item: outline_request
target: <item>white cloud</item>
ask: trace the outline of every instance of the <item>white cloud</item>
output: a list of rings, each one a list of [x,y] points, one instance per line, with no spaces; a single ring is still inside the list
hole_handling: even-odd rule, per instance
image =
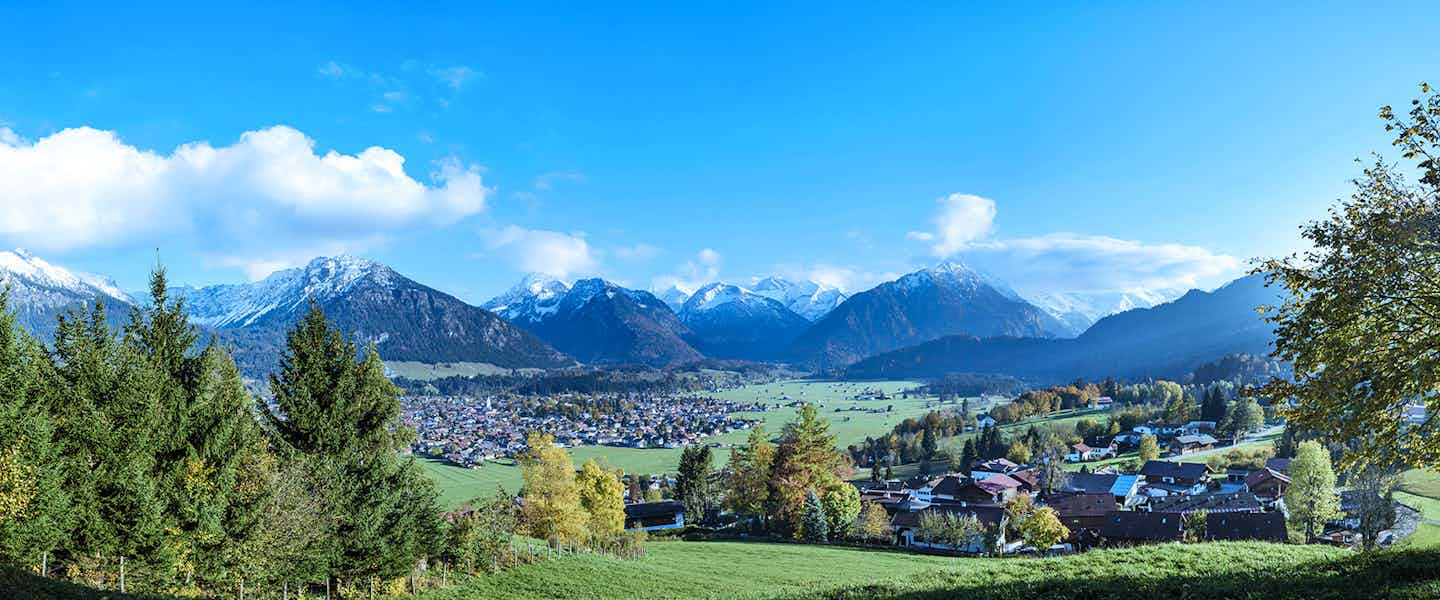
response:
[[[376,145],[355,154],[317,153],[314,140],[286,125],[245,132],[235,144],[216,147],[205,141],[182,145],[167,155],[125,144],[115,133],[85,127],[63,130],[30,143],[12,137],[0,141],[0,238],[37,249],[56,250],[139,243],[156,244],[155,236],[179,237],[216,264],[255,265],[246,271],[298,263],[326,248],[361,249],[382,240],[387,233],[408,227],[443,225],[483,211],[489,191],[483,184],[478,166],[447,159],[433,164],[428,183],[406,174],[404,156]]]
[[[906,235],[911,239],[932,243],[931,248],[933,254],[942,258],[951,256],[967,248],[971,243],[988,237],[993,229],[996,207],[993,200],[975,195],[954,193],[937,199],[938,207],[932,221],[935,231],[912,231]]]
[[[1218,277],[1236,275],[1241,266],[1239,259],[1196,246],[1176,244],[1151,244],[1102,236],[1085,236],[1067,233],[1058,233],[1038,237],[992,241],[973,245],[965,255],[966,260],[1003,278],[1019,291],[1098,292],[1189,289],[1211,281]]]
[[[482,235],[488,250],[506,257],[515,267],[523,271],[543,273],[561,278],[592,273],[597,270],[599,262],[595,252],[582,234],[570,234],[545,230],[533,230],[511,225]]]
[[[675,272],[659,276],[652,280],[652,289],[659,290],[674,286],[688,293],[692,293],[697,289],[702,286],[719,280],[720,267],[723,260],[721,254],[709,247],[698,251],[694,258],[686,261],[677,267]]]
[[[993,200],[974,195],[955,193],[938,199],[939,206],[932,218],[933,230],[908,232],[907,238],[928,243],[932,255],[942,258],[962,255],[966,261],[999,277],[1021,292],[1085,292],[1098,293],[1188,289],[1226,275],[1235,275],[1241,265],[1238,259],[1200,247],[1177,244],[1152,244],[1103,236],[1089,236],[1070,233],[1057,233],[1030,238],[1008,239],[993,236],[996,205]]]

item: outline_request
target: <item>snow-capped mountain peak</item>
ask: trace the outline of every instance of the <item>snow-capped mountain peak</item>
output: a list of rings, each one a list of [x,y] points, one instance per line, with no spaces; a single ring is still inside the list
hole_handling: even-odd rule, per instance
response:
[[[372,260],[346,255],[331,257],[317,257],[302,267],[280,270],[253,284],[224,284],[195,288],[181,288],[177,291],[185,297],[193,322],[219,328],[248,327],[271,314],[288,314],[311,300],[322,302],[345,294],[361,283],[368,282],[381,286],[390,286],[398,280],[398,275],[388,267]]]
[[[1179,297],[1183,290],[1159,289],[1154,290],[1137,289],[1125,291],[1070,292],[1032,292],[1025,295],[1025,299],[1060,320],[1069,324],[1082,331],[1104,317],[1138,308],[1149,308],[1169,301]]]
[[[529,307],[544,303],[551,303],[571,289],[566,283],[549,275],[538,273],[529,273],[508,291],[484,303],[481,307],[509,319],[522,313]]]
[[[691,296],[692,292],[687,291],[676,284],[673,284],[663,289],[655,291],[654,295],[662,301],[674,311],[678,313],[684,304]]]
[[[811,321],[818,320],[845,300],[849,296],[837,288],[812,281],[792,281],[776,275],[757,280],[749,289],[760,295],[779,301],[792,311]]]
[[[70,270],[48,262],[23,249],[18,249],[11,251],[0,251],[0,278],[8,279],[5,274],[24,280],[31,285],[72,292],[82,296],[92,296],[100,294],[129,303],[134,303],[127,294],[120,290],[113,280],[105,277]]]

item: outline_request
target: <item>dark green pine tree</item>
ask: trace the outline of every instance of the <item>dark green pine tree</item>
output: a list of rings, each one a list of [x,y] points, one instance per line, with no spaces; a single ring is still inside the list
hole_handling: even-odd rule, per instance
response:
[[[43,554],[55,552],[69,528],[68,496],[62,489],[64,473],[54,426],[45,402],[47,374],[52,365],[39,344],[17,327],[15,318],[9,307],[8,290],[0,291],[0,481],[7,482],[0,485],[0,560],[21,564],[39,564]]]
[[[107,324],[104,301],[98,299],[92,307],[73,308],[60,316],[55,337],[55,367],[49,402],[51,414],[55,415],[65,474],[63,487],[70,495],[73,527],[61,550],[72,558],[89,557],[111,560],[126,556],[132,566],[130,582],[138,588],[148,587],[140,572],[166,577],[165,568],[175,564],[174,548],[164,543],[165,507],[154,479],[157,420],[155,380],[145,358],[117,340]],[[137,563],[159,565],[160,569],[136,569]]]
[[[711,468],[713,456],[709,447],[704,445],[686,447],[682,452],[676,479],[675,498],[681,502],[687,522],[702,523],[710,517],[715,504],[710,483]]]
[[[822,504],[813,487],[807,491],[803,507],[800,535],[806,541],[817,543],[825,543],[827,539],[827,525]]]
[[[923,456],[925,460],[932,460],[938,449],[938,443],[939,433],[937,429],[931,426],[927,426],[923,431],[924,438],[922,444]]]
[[[175,549],[180,561],[173,576],[186,582],[219,583],[229,579],[223,548],[253,533],[244,523],[246,518],[231,511],[237,483],[237,469],[250,453],[259,451],[254,403],[228,353],[213,342],[202,353],[194,350],[198,337],[181,298],[171,299],[164,269],[157,265],[150,278],[150,303],[144,308],[134,308],[125,330],[126,343],[147,359],[156,392],[158,428],[154,445],[157,489],[164,504],[168,546]],[[238,512],[254,511],[253,506],[237,506]]]
[[[962,449],[960,464],[960,471],[968,475],[973,468],[974,464],[978,459],[974,437],[966,439]]]
[[[395,577],[410,571],[418,560],[438,548],[440,529],[433,487],[410,457],[402,460],[398,451],[409,444],[414,434],[400,424],[399,390],[384,376],[382,363],[372,347],[363,361],[356,363],[356,348],[330,324],[318,306],[312,304],[309,312],[288,335],[280,372],[270,378],[278,414],[265,407],[268,425],[290,461],[304,461],[323,476],[324,488],[316,492],[325,498],[328,513],[333,516],[332,547],[327,551],[330,575],[340,578]]]

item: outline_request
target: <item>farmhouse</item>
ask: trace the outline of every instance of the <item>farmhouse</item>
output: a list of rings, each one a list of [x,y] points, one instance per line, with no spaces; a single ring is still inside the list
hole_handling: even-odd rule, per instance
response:
[[[1290,477],[1279,471],[1267,467],[1263,469],[1251,472],[1245,477],[1246,487],[1263,502],[1272,503],[1282,498],[1290,483]]]
[[[1147,461],[1139,473],[1144,479],[1144,494],[1151,496],[1158,496],[1182,494],[1198,494],[1205,492],[1210,480],[1210,472],[1207,465],[1199,463],[1183,463],[1167,461]]]

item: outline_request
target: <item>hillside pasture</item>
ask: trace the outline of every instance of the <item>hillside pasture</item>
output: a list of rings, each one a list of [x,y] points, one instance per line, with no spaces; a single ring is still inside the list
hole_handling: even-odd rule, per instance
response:
[[[1099,598],[1239,597],[1292,598],[1434,597],[1440,590],[1440,550],[1391,550],[1364,556],[1329,547],[1254,543],[1168,544],[1098,551],[1056,558],[959,558],[916,555],[892,551],[789,544],[730,542],[651,542],[647,556],[629,561],[589,556],[568,557],[517,568],[422,596],[428,600],[471,600],[526,597],[575,598]]]

